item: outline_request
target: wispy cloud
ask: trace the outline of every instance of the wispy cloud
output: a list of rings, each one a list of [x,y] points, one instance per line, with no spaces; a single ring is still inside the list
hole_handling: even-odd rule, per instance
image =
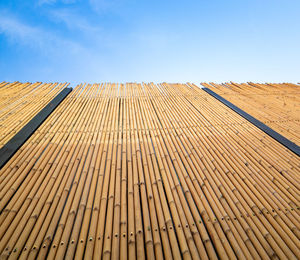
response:
[[[91,7],[94,11],[99,13],[104,12],[110,10],[112,10],[119,7],[123,4],[124,4],[125,0],[89,0],[89,3]]]
[[[9,16],[2,13],[0,16],[0,33],[1,33],[7,36],[11,40],[20,40],[25,43],[29,43],[29,39],[35,37],[33,36],[38,34],[38,30],[33,27],[27,26],[21,23],[15,19]]]
[[[104,0],[89,0],[90,6],[91,6],[93,10],[98,12],[99,11],[104,10],[110,7],[111,4],[110,1]]]
[[[121,6],[121,5],[125,3],[126,0],[88,0],[89,5],[92,10],[98,13],[102,13],[107,11],[110,10],[110,11]],[[46,5],[67,4],[65,5],[73,4],[79,2],[79,0],[38,0],[37,3],[39,6]]]
[[[58,2],[61,2],[65,4],[72,4],[77,2],[77,0],[38,0],[38,5],[45,5],[54,4]]]
[[[64,8],[65,9],[55,9],[51,11],[50,12],[50,16],[57,22],[61,22],[65,24],[70,30],[78,30],[87,33],[96,33],[100,31],[100,30],[99,26],[96,26],[92,24],[87,20],[82,15],[77,13],[73,10],[68,9]]]
[[[51,54],[49,55],[58,54],[57,50],[63,50],[73,54],[79,53],[85,50],[80,44],[74,41],[64,38],[60,37],[56,34],[54,32],[48,31],[40,27],[34,26],[24,23],[9,13],[1,12],[0,15],[0,34],[5,35],[7,39],[15,44],[28,46],[33,49],[44,52],[42,54]]]
[[[55,0],[38,0],[38,5],[51,4],[55,3],[57,1]]]

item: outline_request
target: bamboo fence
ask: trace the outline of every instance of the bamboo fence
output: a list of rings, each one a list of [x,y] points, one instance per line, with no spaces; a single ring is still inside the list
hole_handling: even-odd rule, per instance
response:
[[[81,84],[76,87],[0,171],[0,254],[3,259],[84,259],[284,259],[299,259],[300,162],[299,157],[230,109],[193,84],[140,84],[132,83],[122,84],[104,83],[100,84]]]

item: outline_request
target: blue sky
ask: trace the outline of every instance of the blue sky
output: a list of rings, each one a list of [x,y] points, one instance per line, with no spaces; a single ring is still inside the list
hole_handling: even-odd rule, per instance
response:
[[[300,0],[201,0],[197,1],[141,0],[25,0],[0,0],[0,81],[43,81],[47,82],[60,81],[73,83],[110,81],[117,82],[149,81],[160,82],[192,82],[213,81],[217,82],[232,81],[280,82],[284,81],[293,82],[300,82]]]

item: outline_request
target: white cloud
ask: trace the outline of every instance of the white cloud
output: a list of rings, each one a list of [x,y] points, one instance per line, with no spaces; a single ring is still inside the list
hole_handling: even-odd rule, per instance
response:
[[[111,5],[109,1],[105,0],[89,0],[90,5],[94,11],[99,11],[107,9],[110,5]]]
[[[76,0],[63,0],[59,1],[55,0],[38,0],[38,5],[44,5],[55,4],[57,2],[61,2],[65,4],[72,4],[78,1]]]
[[[124,3],[124,0],[89,0],[89,3],[92,9],[96,12],[103,12],[108,10],[112,10],[119,7]]]
[[[38,0],[38,5],[51,4],[57,3],[56,2],[56,0]]]
[[[28,40],[28,36],[32,37],[32,36],[37,34],[37,30],[35,28],[28,26],[22,24],[13,18],[10,17],[2,14],[1,16],[0,14],[0,33],[6,34],[9,38],[13,39],[17,38],[23,40],[21,41],[26,41]]]
[[[110,10],[110,11],[121,6],[121,5],[125,3],[125,0],[88,0],[90,6],[92,10],[98,13],[101,13]],[[73,4],[78,2],[78,0],[38,0],[38,2],[37,2],[39,6],[46,5],[54,5],[58,3],[67,4],[65,5]]]
[[[58,54],[61,52],[69,52],[70,54],[74,54],[79,53],[86,50],[80,45],[76,42],[60,37],[53,32],[47,31],[40,27],[33,26],[23,23],[19,19],[15,18],[10,14],[5,13],[1,12],[0,15],[0,34],[4,34],[10,41],[16,44],[29,46],[31,48],[49,55]]]
[[[50,13],[51,17],[55,19],[55,21],[63,22],[69,29],[74,30],[79,30],[88,33],[96,33],[100,31],[99,27],[93,25],[84,18],[84,16],[80,15],[69,9],[57,9],[50,11]]]
[[[72,4],[77,2],[77,0],[62,0],[63,3],[68,4]]]

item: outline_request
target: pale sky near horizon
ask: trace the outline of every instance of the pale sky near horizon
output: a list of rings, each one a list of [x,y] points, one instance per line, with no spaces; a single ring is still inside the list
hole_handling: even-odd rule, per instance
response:
[[[300,0],[201,0],[197,1],[141,0],[45,0],[9,1],[0,0],[0,81],[19,81],[70,82],[74,84],[85,82],[150,82],[188,82],[199,83],[205,81],[223,82],[230,81],[243,82],[247,81],[260,82],[300,82]]]

